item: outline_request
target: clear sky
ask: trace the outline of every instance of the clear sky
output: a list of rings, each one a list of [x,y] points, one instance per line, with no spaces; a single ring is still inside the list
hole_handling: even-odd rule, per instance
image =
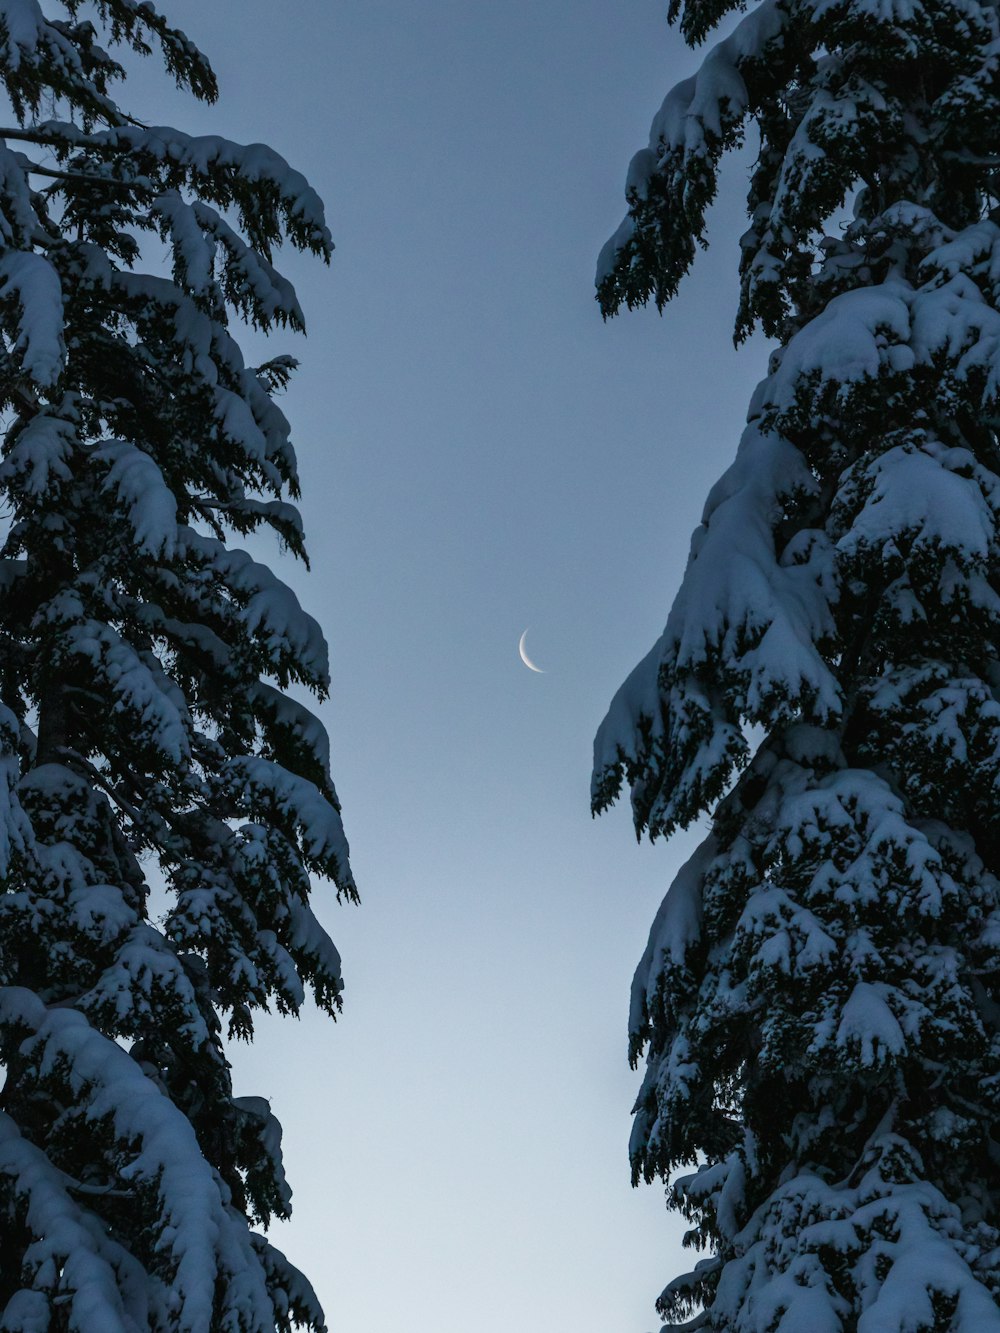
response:
[[[658,1326],[652,1301],[683,1261],[659,1186],[631,1190],[626,1147],[637,1078],[625,1063],[628,986],[658,902],[692,838],[638,849],[625,809],[591,822],[588,798],[591,739],[615,688],[661,630],[707,490],[733,454],[752,387],[766,363],[762,344],[731,350],[743,161],[729,174],[709,253],[665,317],[642,311],[603,325],[591,292],[596,252],[621,217],[624,171],[666,89],[696,63],[665,23],[666,0],[423,0],[164,0],[167,12],[213,57],[223,92],[217,108],[190,107],[148,69],[134,79],[124,103],[144,119],[271,144],[307,174],[324,198],[338,250],[332,268],[290,260],[311,329],[309,339],[275,338],[271,352],[294,351],[304,363],[283,404],[296,430],[313,573],[278,565],[325,627],[334,659],[334,696],[324,710],[363,906],[320,908],[344,956],[347,986],[343,1019],[265,1020],[255,1048],[234,1050],[237,1091],[268,1095],[283,1125],[296,1217],[275,1238],[315,1281],[334,1333],[641,1333]],[[531,674],[517,659],[518,636],[529,625],[528,649],[546,674]]]

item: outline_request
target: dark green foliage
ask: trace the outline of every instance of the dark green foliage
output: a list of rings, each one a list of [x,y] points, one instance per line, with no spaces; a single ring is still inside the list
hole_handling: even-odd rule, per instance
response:
[[[995,150],[1000,130],[1000,15],[991,3],[760,3],[667,100],[629,174],[629,217],[603,253],[599,294],[604,311],[672,296],[701,239],[722,153],[748,131],[761,141],[750,184],[737,335],[759,324],[780,343],[754,399],[736,461],[713,491],[665,634],[618,694],[596,743],[595,811],[630,784],[637,828],[656,838],[709,812],[713,831],[668,891],[632,991],[632,1058],[648,1053],[631,1146],[635,1178],[669,1178],[671,1202],[691,1220],[690,1243],[713,1254],[663,1292],[663,1316],[730,1333],[982,1333],[1000,1328],[1000,763],[1000,191]],[[684,34],[700,40],[724,11],[690,4],[682,12]]]
[[[295,366],[288,356],[248,368],[229,326],[235,315],[263,330],[304,327],[296,293],[271,262],[283,240],[327,260],[332,248],[318,197],[273,150],[137,124],[111,95],[123,69],[100,42],[158,51],[178,85],[213,102],[216,82],[206,58],[147,3],[63,4],[60,18],[45,18],[30,0],[0,3],[0,70],[15,122],[0,131],[0,407],[6,413],[0,480],[8,517],[0,557],[0,875],[0,1054],[7,1073],[0,1111],[0,1232],[4,1240],[0,1329],[253,1331],[324,1326],[309,1284],[249,1226],[289,1214],[277,1123],[262,1099],[233,1097],[224,1035],[249,1037],[260,1008],[297,1013],[308,989],[330,1014],[340,1008],[340,957],[310,908],[310,877],[332,879],[339,895],[356,898],[322,724],[289,690],[324,698],[329,678],[323,633],[271,571],[228,542],[265,526],[304,559],[296,463],[287,422],[273,400]],[[172,258],[169,277],[147,268],[143,247],[152,237]],[[167,888],[163,917],[152,915],[151,891]]]

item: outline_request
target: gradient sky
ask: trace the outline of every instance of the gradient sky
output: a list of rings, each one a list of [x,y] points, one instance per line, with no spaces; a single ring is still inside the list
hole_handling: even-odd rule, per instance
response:
[[[621,216],[624,171],[665,91],[696,63],[665,23],[666,0],[510,0],[503,5],[411,0],[165,0],[166,12],[207,50],[221,78],[217,108],[191,106],[148,66],[134,77],[124,104],[143,119],[270,143],[307,174],[323,196],[338,249],[332,269],[292,256],[287,265],[307,311],[309,339],[274,338],[271,354],[292,350],[304,363],[283,404],[296,430],[313,573],[277,563],[328,632],[334,665],[334,695],[324,710],[363,906],[319,906],[344,956],[347,986],[343,1019],[265,1020],[254,1048],[234,1050],[237,1092],[268,1095],[282,1123],[296,1215],[275,1239],[314,1280],[336,1333],[641,1333],[658,1326],[652,1301],[683,1261],[659,1185],[631,1190],[626,1144],[638,1078],[626,1065],[627,990],[657,904],[693,837],[637,848],[626,809],[591,822],[587,801],[592,737],[615,688],[661,630],[707,490],[730,460],[766,349],[757,341],[735,355],[730,342],[745,161],[733,164],[713,226],[713,246],[665,317],[642,311],[603,325],[591,292],[595,257]],[[541,676],[519,664],[516,645],[524,627]]]

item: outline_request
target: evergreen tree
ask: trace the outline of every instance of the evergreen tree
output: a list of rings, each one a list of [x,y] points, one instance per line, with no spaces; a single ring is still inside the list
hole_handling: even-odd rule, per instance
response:
[[[205,57],[146,0],[52,0],[50,18],[35,0],[0,0],[0,74],[10,106],[0,137],[0,392],[5,425],[0,480],[6,511],[0,574],[0,1054],[6,1077],[0,1098],[0,1330],[135,1333],[139,1330],[262,1333],[324,1323],[311,1287],[253,1227],[290,1212],[277,1123],[263,1098],[233,1096],[224,1036],[250,1037],[257,1009],[296,1013],[308,989],[330,1014],[339,1006],[340,958],[309,907],[310,875],[327,876],[347,899],[355,896],[322,724],[293,694],[327,692],[327,650],[320,628],[270,570],[227,540],[265,527],[304,559],[296,464],[287,422],[273,399],[295,365],[287,356],[249,368],[229,327],[237,316],[262,330],[304,324],[293,288],[272,265],[272,249],[283,240],[327,260],[331,247],[319,198],[273,150],[139,124],[111,95],[124,70],[111,51],[159,52],[177,84],[211,103],[217,83]],[[150,891],[166,885],[167,907],[151,909]]]
[[[690,1220],[689,1244],[708,1253],[667,1286],[658,1303],[663,1318],[728,1333],[988,1333],[1000,1329],[1000,291],[1000,12],[991,0],[759,0],[666,100],[629,172],[627,218],[602,255],[598,290],[604,311],[672,297],[701,240],[722,154],[748,130],[760,140],[750,182],[737,337],[758,325],[779,344],[753,400],[735,461],[711,493],[665,633],[618,693],[595,744],[594,810],[601,811],[628,785],[638,832],[656,838],[711,812],[711,832],[668,890],[633,985],[632,1058],[648,1053],[630,1144],[634,1178],[669,1180],[668,1200]],[[671,16],[696,44],[737,5],[728,0],[672,0]]]

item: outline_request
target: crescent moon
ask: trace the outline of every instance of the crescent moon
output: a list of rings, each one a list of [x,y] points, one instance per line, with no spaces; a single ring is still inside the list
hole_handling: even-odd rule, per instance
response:
[[[528,630],[526,629],[520,637],[518,652],[522,661],[530,670],[544,675],[544,670],[536,666],[529,657],[526,651],[525,643]]]

